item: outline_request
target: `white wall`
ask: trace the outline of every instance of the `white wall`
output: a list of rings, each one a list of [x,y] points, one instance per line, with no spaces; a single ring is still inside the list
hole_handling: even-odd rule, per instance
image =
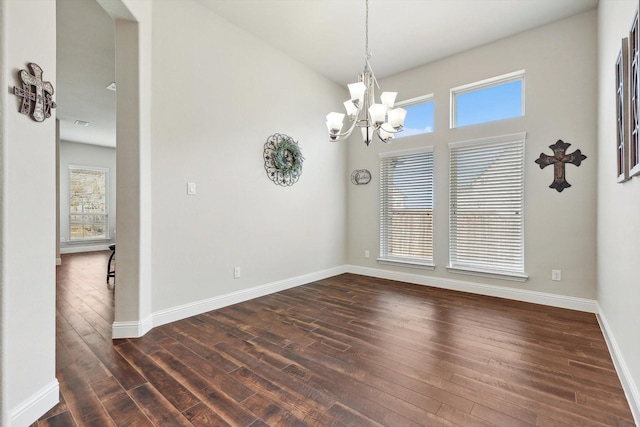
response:
[[[619,1],[601,0],[599,7],[599,30],[598,45],[599,53],[598,76],[599,89],[598,130],[598,266],[598,300],[601,310],[601,320],[606,327],[618,366],[618,370],[623,373],[623,383],[634,404],[636,422],[640,423],[640,336],[637,327],[640,322],[640,277],[637,267],[640,256],[640,176],[622,184],[616,183],[616,118],[614,65],[621,46],[620,39],[627,36],[638,2],[634,0]]]
[[[152,158],[153,312],[159,311],[342,266],[346,260],[346,150],[344,144],[333,144],[328,141],[324,119],[329,107],[345,96],[346,90],[317,75],[279,51],[225,21],[196,2],[153,1],[153,40]],[[299,142],[305,160],[300,181],[284,189],[269,180],[264,169],[263,148],[268,137],[275,133],[287,134]],[[186,194],[187,182],[197,183],[197,194],[191,197]],[[233,267],[241,267],[241,278],[233,279]]]
[[[117,167],[118,183],[117,187],[118,199],[117,209],[118,283],[115,292],[114,337],[143,335],[150,327],[152,290],[151,263],[152,242],[151,229],[151,129],[151,50],[152,5],[150,0],[97,0],[115,20],[116,50],[116,78],[119,88],[116,104]],[[121,333],[122,324],[127,332]]]
[[[591,11],[396,75],[380,82],[382,90],[398,90],[398,101],[431,93],[435,94],[435,131],[430,134],[397,139],[391,144],[374,143],[368,148],[358,141],[350,141],[348,170],[368,168],[374,177],[367,186],[348,185],[348,262],[355,266],[389,272],[415,275],[418,282],[468,289],[468,283],[503,287],[510,293],[497,293],[512,296],[520,291],[531,291],[560,296],[559,301],[568,299],[588,300],[593,308],[596,295],[596,170],[598,159],[596,148],[596,11]],[[525,162],[525,270],[529,277],[525,283],[448,273],[448,143],[527,131]],[[433,271],[381,265],[376,262],[379,251],[378,222],[379,152],[425,146],[434,145],[435,167],[434,259],[437,268]],[[449,89],[454,87],[523,69],[525,70],[525,117],[449,130]],[[541,152],[552,154],[548,147],[559,139],[571,144],[570,151],[580,148],[587,158],[579,168],[569,164],[566,169],[567,180],[573,186],[560,193],[548,187],[553,179],[552,167],[541,170],[534,162]],[[562,269],[562,282],[551,281],[551,269]],[[363,250],[371,250],[371,259],[364,259]]]
[[[0,149],[1,245],[0,249],[1,329],[2,340],[0,394],[2,425],[27,426],[58,401],[58,384],[55,378],[55,281],[56,234],[55,116],[40,124],[18,112],[19,100],[6,89],[19,84],[17,73],[31,62],[37,63],[44,71],[44,79],[56,86],[56,53],[55,3],[47,0],[17,1],[0,0],[0,41],[1,104]],[[28,28],[38,31],[25,31],[24,16],[28,16]]]
[[[116,223],[116,148],[65,141],[60,141],[60,236],[62,253],[81,250],[85,246],[96,246],[96,243],[68,243],[69,239],[69,165],[103,168],[108,169],[108,180],[109,190],[108,194],[109,216],[109,237],[113,240]],[[106,247],[107,243],[99,245]]]

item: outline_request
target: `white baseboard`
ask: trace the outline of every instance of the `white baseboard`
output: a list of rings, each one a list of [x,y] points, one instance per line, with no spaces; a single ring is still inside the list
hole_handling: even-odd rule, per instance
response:
[[[112,243],[103,243],[105,244],[87,245],[79,245],[60,247],[60,253],[62,254],[79,253],[83,252],[104,251],[109,250],[109,245]]]
[[[10,427],[25,427],[30,425],[52,408],[59,402],[59,384],[56,378],[35,394],[11,411],[10,416]]]
[[[434,287],[508,299],[526,302],[593,313],[597,313],[597,302],[593,300],[514,288],[483,284],[465,281],[386,270],[376,269],[352,265],[347,265],[346,272],[380,278]]]
[[[640,426],[640,391],[631,374],[610,327],[606,318],[599,305],[598,308],[597,318],[602,331],[614,364],[629,404],[633,416],[635,421],[636,425]]]
[[[312,282],[341,274],[347,272],[343,267],[338,267],[266,284],[218,296],[211,298],[158,311],[153,313],[153,327],[162,325],[217,309],[249,300]]]
[[[112,326],[113,338],[134,338],[141,337],[152,328],[231,305],[319,280],[345,273],[351,273],[446,289],[454,290],[527,302],[594,313],[597,313],[597,302],[593,300],[519,289],[442,278],[349,265],[338,267],[266,284],[238,291],[153,312],[149,317],[139,321],[114,322]]]
[[[140,321],[113,322],[112,327],[112,339],[133,338],[137,338],[142,336],[152,329],[153,325],[153,319],[151,315]]]
[[[142,336],[152,328],[221,308],[305,284],[330,277],[345,273],[345,267],[334,268],[262,285],[202,300],[165,309],[155,312],[148,318],[143,321],[119,322],[114,322],[112,326],[113,338],[136,338]]]

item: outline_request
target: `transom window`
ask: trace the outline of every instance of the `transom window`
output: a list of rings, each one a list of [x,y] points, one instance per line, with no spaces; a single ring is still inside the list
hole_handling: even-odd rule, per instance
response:
[[[434,132],[434,110],[435,104],[433,94],[423,96],[414,98],[399,102],[396,102],[395,106],[403,108],[407,110],[403,131],[395,134],[395,138],[401,138],[421,134]]]
[[[81,241],[109,239],[108,218],[108,169],[69,165],[70,200],[69,213],[70,241]]]
[[[451,89],[451,128],[460,127],[510,118],[524,116],[524,70],[520,71],[457,87]]]

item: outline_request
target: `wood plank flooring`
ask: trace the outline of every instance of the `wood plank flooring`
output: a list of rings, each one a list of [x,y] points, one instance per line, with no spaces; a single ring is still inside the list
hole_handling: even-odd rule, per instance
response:
[[[63,255],[63,265],[58,268],[57,369],[62,401],[32,426],[504,426],[635,426],[594,314],[590,314],[346,274],[155,328],[141,339],[110,340],[114,298],[104,282],[109,252]]]

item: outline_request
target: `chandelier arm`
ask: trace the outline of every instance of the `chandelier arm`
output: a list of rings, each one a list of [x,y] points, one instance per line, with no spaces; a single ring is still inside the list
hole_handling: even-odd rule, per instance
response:
[[[344,132],[330,135],[330,139],[333,141],[340,141],[345,139],[349,137],[355,128],[358,122],[357,118],[358,118],[362,110],[362,107],[358,107],[358,110],[353,119],[350,119],[352,122],[348,130]]]

